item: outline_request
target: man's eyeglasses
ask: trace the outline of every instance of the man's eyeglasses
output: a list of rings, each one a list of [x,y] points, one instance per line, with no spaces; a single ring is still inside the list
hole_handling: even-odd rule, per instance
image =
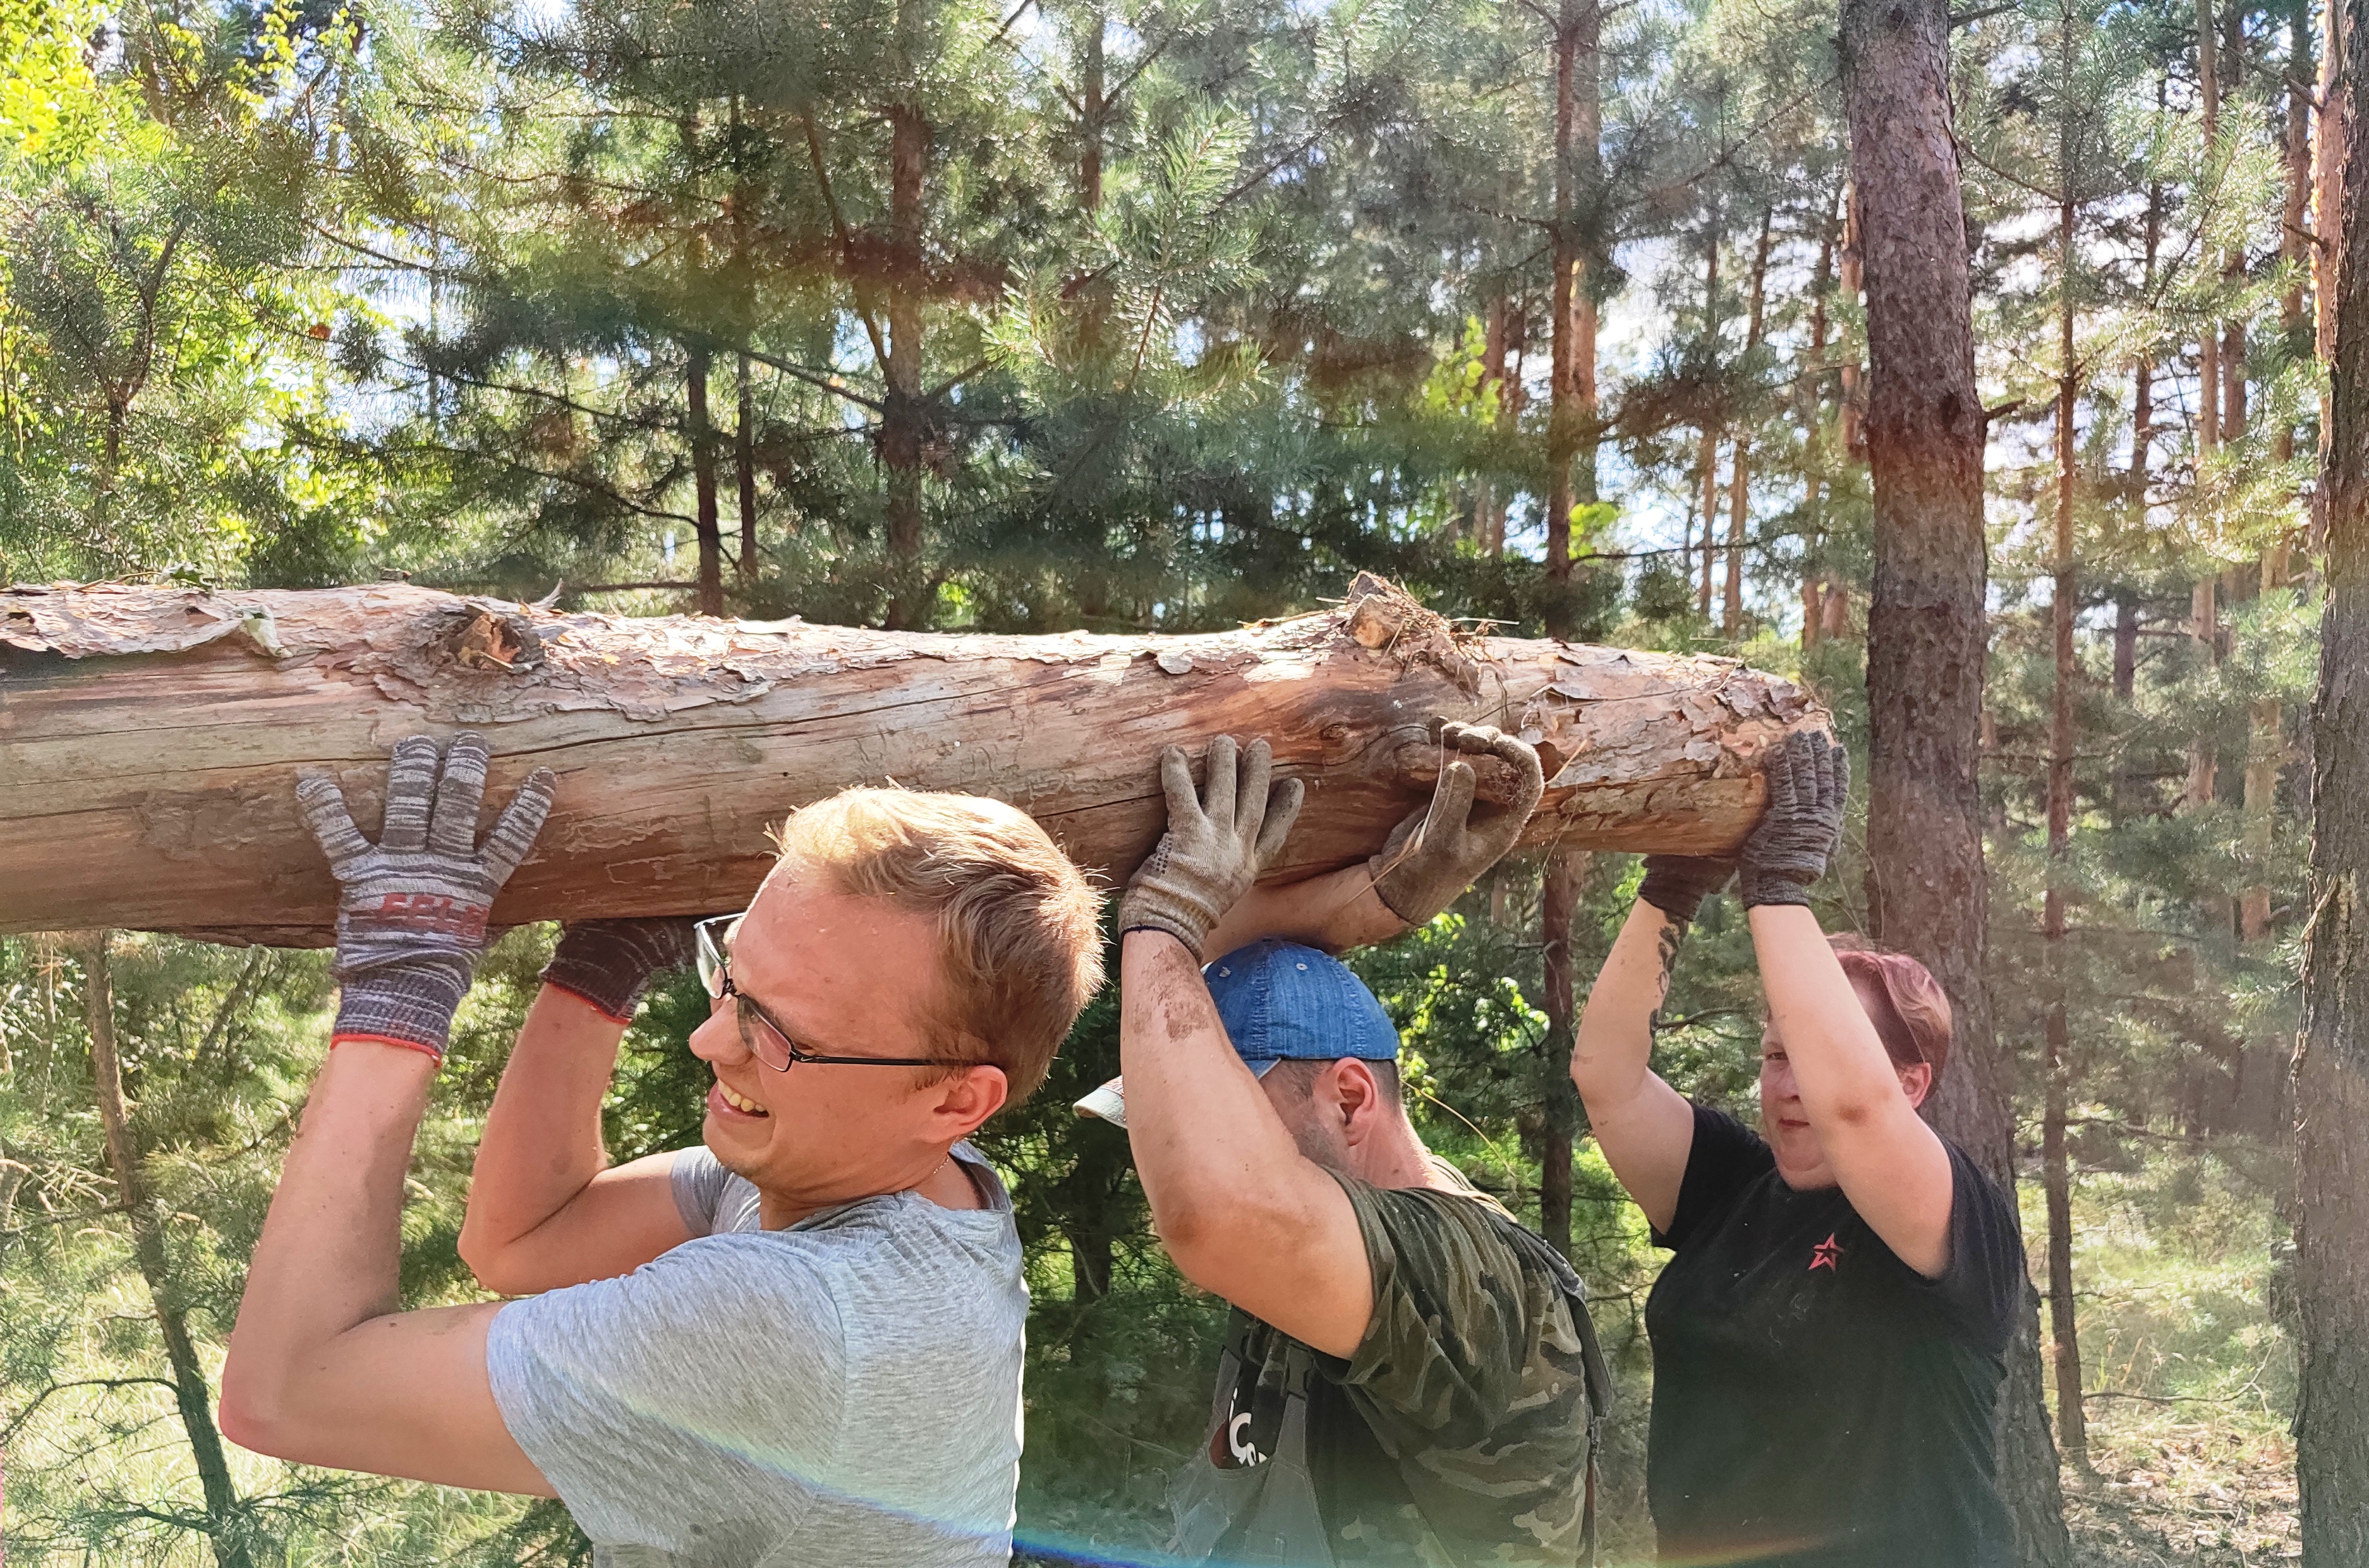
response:
[[[702,921],[694,926],[698,974],[713,1005],[732,1000],[741,1043],[761,1064],[776,1071],[785,1071],[795,1065],[879,1065],[907,1067],[958,1067],[977,1064],[924,1058],[890,1058],[823,1054],[807,1050],[755,1001],[736,986],[729,970],[728,952],[733,935],[743,916],[735,914]]]

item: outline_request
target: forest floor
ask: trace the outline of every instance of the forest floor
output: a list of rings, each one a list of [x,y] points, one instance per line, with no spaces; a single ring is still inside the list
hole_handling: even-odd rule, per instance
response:
[[[2246,1568],[2300,1558],[2302,1552],[2293,1447],[2283,1435],[2151,1413],[2133,1421],[2101,1403],[2092,1417],[2093,1475],[2066,1471],[2066,1504],[2080,1568],[2146,1568],[2173,1563],[2208,1568]]]

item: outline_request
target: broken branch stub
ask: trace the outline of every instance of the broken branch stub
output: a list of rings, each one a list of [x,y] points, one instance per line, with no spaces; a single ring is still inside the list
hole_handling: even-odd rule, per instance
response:
[[[862,783],[990,794],[1028,809],[1077,860],[1119,882],[1149,851],[1162,826],[1158,753],[1226,734],[1270,738],[1281,771],[1309,782],[1309,802],[1276,876],[1283,880],[1362,860],[1428,792],[1440,762],[1433,722],[1455,718],[1515,728],[1541,748],[1550,784],[1526,841],[1617,850],[1716,853],[1747,833],[1761,800],[1755,759],[1775,736],[1827,719],[1792,683],[1724,659],[1464,635],[1388,583],[1361,575],[1340,608],[1230,632],[1182,636],[941,635],[683,617],[629,619],[464,599],[401,584],[303,591],[230,592],[80,586],[0,590],[0,931],[112,926],[302,944],[327,940],[335,888],[295,810],[294,783],[308,769],[335,776],[366,830],[375,827],[388,749],[405,734],[482,730],[494,751],[488,813],[537,765],[560,778],[551,821],[494,910],[497,921],[715,912],[742,906],[771,863],[767,830],[798,806]],[[1489,762],[1484,795],[1509,782]]]

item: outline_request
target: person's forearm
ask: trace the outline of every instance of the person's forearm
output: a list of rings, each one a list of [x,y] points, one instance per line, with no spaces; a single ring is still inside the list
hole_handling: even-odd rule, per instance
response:
[[[1751,908],[1748,921],[1769,1013],[1797,1080],[1804,1109],[1822,1135],[1847,1128],[1880,1108],[1906,1106],[1906,1097],[1883,1044],[1812,910],[1801,905],[1773,904]]]
[[[1634,904],[1585,1001],[1576,1027],[1571,1063],[1572,1080],[1593,1116],[1612,1111],[1631,1101],[1643,1086],[1650,1073],[1654,1016],[1665,999],[1677,953],[1688,925],[1642,899]]]
[[[1221,1224],[1228,1210],[1272,1189],[1265,1175],[1298,1159],[1298,1150],[1270,1106],[1257,1081],[1231,1048],[1196,960],[1180,941],[1164,933],[1136,930],[1123,938],[1121,962],[1121,1065],[1127,1086],[1128,1135],[1138,1172],[1160,1233],[1172,1248],[1192,1246],[1205,1221]]]
[[[406,1173],[437,1062],[423,1053],[355,1041],[331,1050],[315,1080],[248,1267],[246,1288],[223,1370],[223,1401],[239,1413],[248,1429],[273,1433],[282,1445],[302,1444],[309,1432],[338,1414],[307,1394],[326,1346],[353,1327],[399,1310],[400,1222]]]
[[[600,1116],[625,1027],[567,990],[545,984],[533,1001],[497,1090],[475,1161],[458,1250],[483,1280],[501,1278],[505,1255],[574,1200],[609,1165]]]
[[[1269,936],[1292,941],[1333,954],[1396,938],[1410,928],[1379,898],[1368,865],[1363,863],[1286,885],[1255,887],[1225,915],[1207,938],[1203,956],[1208,960]]]

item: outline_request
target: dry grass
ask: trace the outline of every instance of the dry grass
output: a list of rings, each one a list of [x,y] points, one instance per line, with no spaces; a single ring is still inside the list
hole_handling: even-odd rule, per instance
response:
[[[2302,1552],[2292,1444],[2283,1435],[2168,1409],[2100,1402],[2092,1414],[2093,1475],[2066,1472],[2066,1505],[2080,1568],[2151,1568],[2170,1563],[2205,1568],[2246,1568],[2298,1559]]]

